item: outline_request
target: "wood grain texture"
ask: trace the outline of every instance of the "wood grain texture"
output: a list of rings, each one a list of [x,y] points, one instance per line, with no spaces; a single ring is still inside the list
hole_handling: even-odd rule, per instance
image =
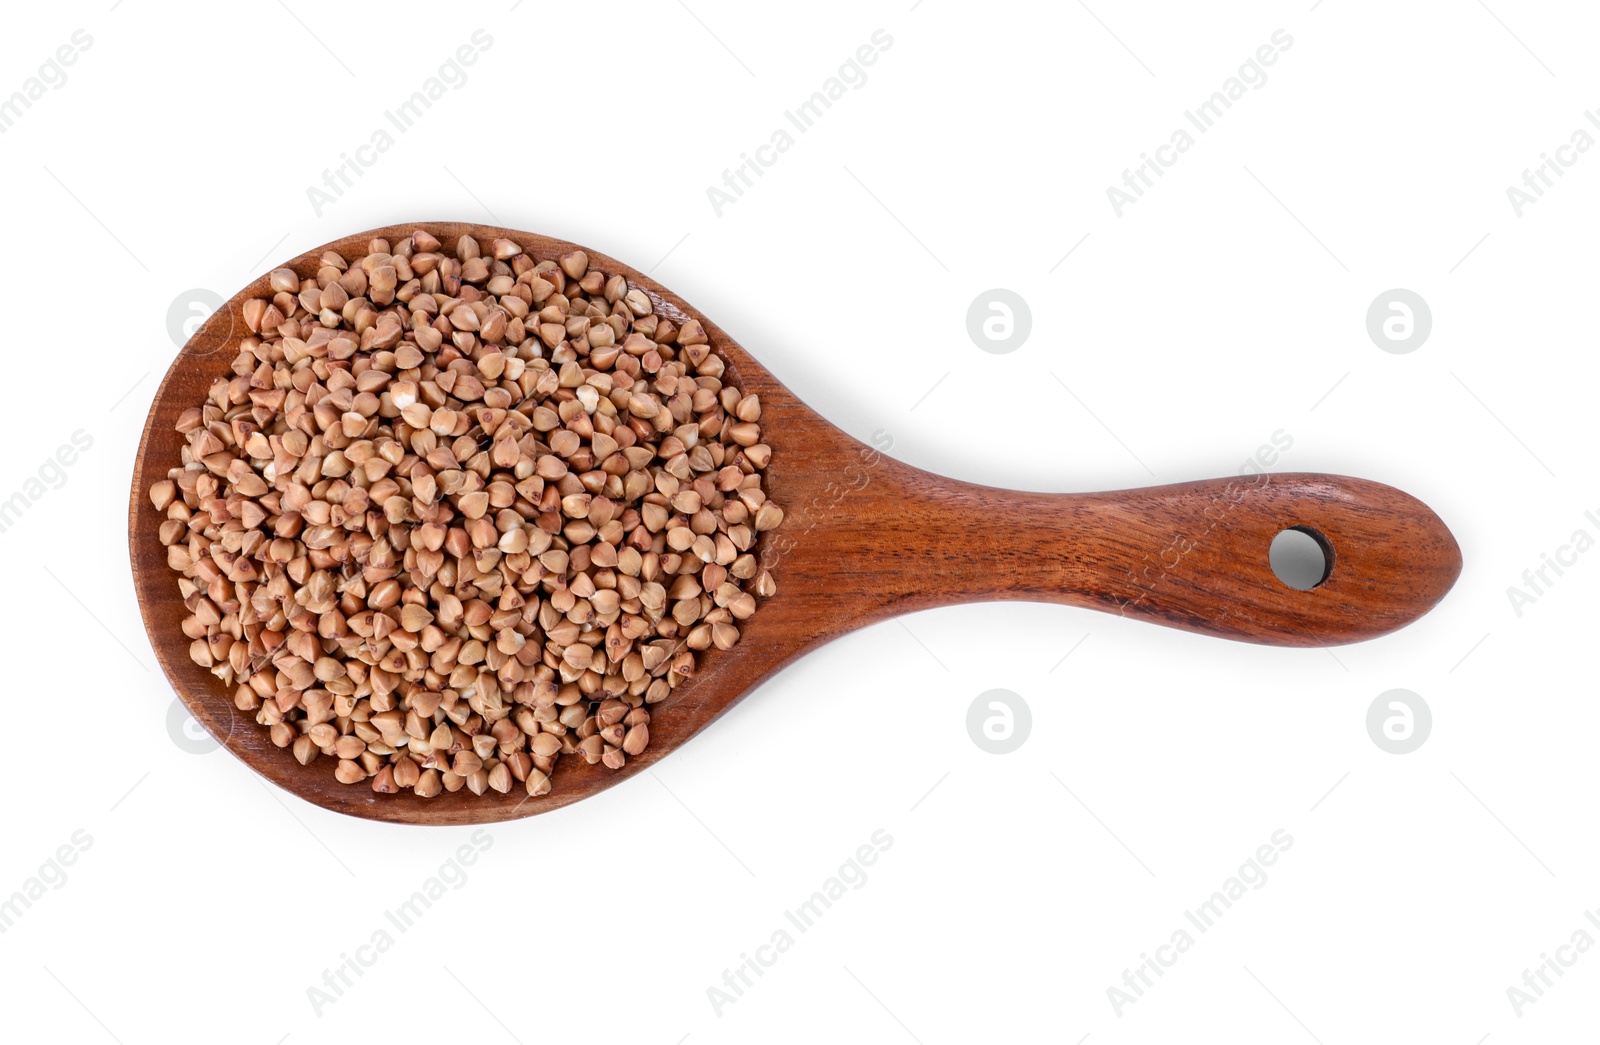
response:
[[[762,398],[762,433],[773,450],[768,476],[770,494],[788,513],[784,524],[764,536],[759,550],[779,589],[745,625],[738,647],[702,653],[700,670],[652,710],[650,747],[618,772],[571,757],[560,760],[550,795],[445,793],[431,800],[338,784],[327,757],[302,767],[245,713],[235,711],[227,688],[189,659],[180,623],[186,613],[156,532],[161,518],[144,492],[178,462],[182,437],[172,428],[181,410],[202,402],[213,379],[227,373],[243,334],[242,301],[267,294],[266,273],[219,308],[178,355],[155,396],[137,454],[129,503],[130,557],[138,600],[157,659],[186,707],[234,754],[277,785],[332,810],[372,819],[421,824],[466,824],[507,820],[556,809],[627,779],[669,754],[790,660],[850,630],[903,613],[954,603],[1000,600],[1051,602],[1106,611],[1225,638],[1290,646],[1325,646],[1381,636],[1417,619],[1444,596],[1460,571],[1460,552],[1448,529],[1426,505],[1398,490],[1370,481],[1329,475],[1275,474],[1094,494],[1023,493],[983,487],[937,476],[893,460],[835,428],[802,404],[719,327],[645,274],[585,247],[593,265],[649,292],[665,315],[696,315],[729,365],[727,379]],[[359,233],[307,252],[282,266],[311,276],[326,249],[354,257],[376,237],[397,241],[422,227],[449,245],[461,234],[515,240],[537,259],[555,258],[576,245],[514,230],[447,222],[419,222]],[[1288,588],[1273,575],[1267,555],[1272,537],[1289,526],[1313,530],[1332,554],[1326,581],[1306,592]]]

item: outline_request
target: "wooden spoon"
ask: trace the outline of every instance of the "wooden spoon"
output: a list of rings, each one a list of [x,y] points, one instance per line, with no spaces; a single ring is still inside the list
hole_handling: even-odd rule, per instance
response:
[[[180,623],[186,614],[156,532],[161,518],[145,492],[178,461],[182,438],[173,428],[181,410],[202,403],[213,379],[227,372],[246,328],[241,311],[245,299],[270,295],[264,274],[215,312],[178,355],[154,398],[135,462],[129,510],[130,557],[138,600],[156,658],[187,707],[229,750],[268,779],[311,802],[349,815],[405,823],[466,825],[543,813],[597,793],[651,766],[695,735],[767,677],[804,652],[858,627],[930,607],[990,600],[1026,600],[1092,608],[1226,638],[1289,646],[1323,646],[1367,639],[1398,629],[1426,612],[1450,589],[1461,568],[1460,552],[1449,530],[1426,505],[1401,491],[1367,480],[1316,474],[1267,474],[1089,495],[1010,492],[940,477],[887,458],[814,414],[720,328],[646,274],[589,249],[591,265],[645,290],[668,318],[699,317],[737,387],[761,396],[763,435],[773,450],[768,476],[770,494],[788,513],[783,525],[763,536],[761,554],[779,590],[747,623],[736,648],[702,654],[700,670],[652,710],[650,747],[619,771],[563,757],[548,795],[445,793],[431,799],[337,783],[326,757],[303,767],[246,713],[235,711],[227,687],[191,660]],[[422,227],[447,244],[468,233],[483,243],[508,237],[541,261],[579,248],[569,243],[523,232],[464,223],[426,222],[378,229],[342,238],[285,263],[303,278],[313,275],[325,250],[357,257],[375,237],[397,242]],[[1308,591],[1290,588],[1269,567],[1268,545],[1286,527],[1311,532],[1329,560],[1325,579]]]

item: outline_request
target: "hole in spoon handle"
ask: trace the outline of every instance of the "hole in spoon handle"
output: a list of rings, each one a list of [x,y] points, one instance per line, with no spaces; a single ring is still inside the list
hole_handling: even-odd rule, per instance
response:
[[[1247,476],[1088,496],[1078,503],[1076,560],[1093,562],[1091,586],[1104,608],[1176,627],[1248,641],[1295,646],[1330,645],[1376,637],[1408,624],[1429,610],[1449,590],[1461,568],[1460,550],[1446,525],[1422,501],[1381,483],[1333,475],[1287,473]],[[1283,547],[1301,540],[1299,553]]]

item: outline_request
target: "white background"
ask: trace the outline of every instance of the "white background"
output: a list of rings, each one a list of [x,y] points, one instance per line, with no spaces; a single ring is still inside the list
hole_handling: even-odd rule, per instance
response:
[[[1505,193],[1600,106],[1593,12],[1576,3],[1123,3],[739,3],[224,4],[105,0],[18,7],[0,40],[0,98],[82,28],[94,43],[1,137],[9,373],[0,497],[9,497],[80,427],[94,445],[1,541],[11,696],[0,898],[21,887],[79,829],[93,844],[0,938],[0,1009],[11,1034],[86,1042],[437,1040],[658,1042],[965,1041],[1564,1042],[1596,1023],[1600,952],[1588,952],[1520,1015],[1506,994],[1597,909],[1594,606],[1600,554],[1586,553],[1518,616],[1506,590],[1594,521],[1594,249],[1600,157],[1586,154],[1520,218]],[[805,401],[855,436],[891,432],[895,457],[962,479],[1041,490],[1106,489],[1231,474],[1280,428],[1294,440],[1274,468],[1363,475],[1417,494],[1448,521],[1465,552],[1462,579],[1434,613],[1394,636],[1329,652],[1250,647],[1058,606],[1004,605],[934,611],[858,632],[792,666],[655,771],[552,816],[497,826],[471,874],[319,1016],[306,995],[471,835],[342,819],[268,787],[226,753],[189,754],[168,733],[172,692],[154,665],[130,587],[123,520],[135,443],[157,382],[175,354],[166,312],[196,287],[225,296],[274,264],[339,235],[393,222],[449,217],[568,237],[646,268],[726,328]],[[305,192],[480,27],[494,40],[468,76],[319,216]],[[1145,196],[1117,217],[1105,192],[1280,28],[1294,44]],[[848,94],[719,217],[705,194],[879,28],[894,41]],[[1106,994],[1280,828],[1294,839],[1267,877],[1120,1015]],[[894,838],[867,877],[720,1015],[707,993],[880,828]],[[968,739],[966,708],[993,687],[1021,694],[1034,722],[1020,751],[990,756]],[[1432,336],[1410,355],[1379,351],[1364,327],[1369,304],[1399,286],[1432,306]],[[1008,355],[981,352],[966,334],[967,306],[996,286],[1031,304],[1031,337]],[[1397,686],[1422,695],[1435,723],[1420,750],[1393,756],[1368,738],[1367,707]]]

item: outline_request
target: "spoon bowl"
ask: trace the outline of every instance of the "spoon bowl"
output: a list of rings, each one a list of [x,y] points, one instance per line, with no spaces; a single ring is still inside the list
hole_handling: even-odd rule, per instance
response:
[[[212,381],[226,372],[247,329],[241,309],[248,298],[271,296],[266,273],[221,305],[179,353],[155,394],[136,457],[129,506],[130,563],[146,630],[161,667],[190,712],[237,757],[275,784],[325,808],[356,816],[400,823],[456,825],[503,821],[546,812],[585,798],[648,768],[694,736],[767,677],[809,650],[856,628],[920,609],[974,601],[1025,600],[1092,608],[1224,638],[1287,646],[1326,646],[1374,638],[1411,623],[1444,597],[1460,571],[1461,554],[1447,527],[1426,505],[1401,491],[1367,480],[1320,474],[1264,474],[1106,493],[1052,494],[994,489],[941,477],[895,461],[838,429],[805,406],[715,323],[644,273],[588,248],[530,233],[466,223],[423,221],[345,236],[276,267],[313,276],[325,250],[355,257],[376,237],[398,242],[421,227],[446,244],[468,234],[485,243],[505,237],[541,261],[583,248],[593,266],[649,294],[656,311],[675,321],[698,317],[734,385],[761,398],[763,437],[773,451],[766,475],[768,493],[787,513],[782,525],[762,535],[757,551],[779,587],[742,626],[737,646],[703,653],[697,672],[651,709],[649,746],[618,771],[574,757],[561,759],[547,795],[447,792],[432,798],[337,783],[327,758],[302,766],[245,712],[236,711],[228,687],[190,659],[181,623],[187,613],[156,531],[162,518],[145,492],[177,463],[184,438],[173,428],[181,411],[202,402]],[[1272,538],[1287,528],[1310,533],[1325,554],[1324,578],[1305,591],[1279,581],[1268,560]]]

